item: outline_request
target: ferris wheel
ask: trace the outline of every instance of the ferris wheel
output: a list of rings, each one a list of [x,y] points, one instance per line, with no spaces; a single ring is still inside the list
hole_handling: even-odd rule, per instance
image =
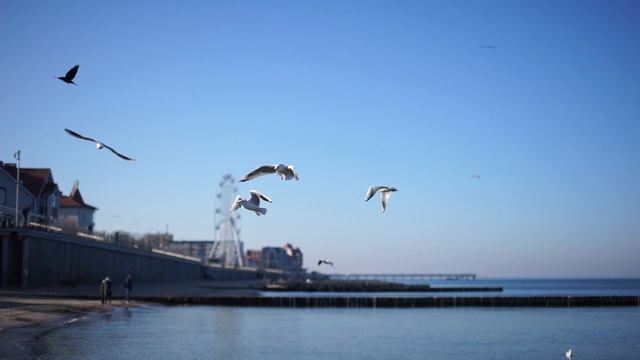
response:
[[[215,233],[214,242],[208,256],[209,261],[221,264],[227,267],[244,267],[243,244],[240,238],[240,228],[239,224],[241,217],[240,213],[229,211],[237,195],[238,190],[235,183],[235,178],[230,174],[226,174],[222,178],[218,185],[218,191],[216,194],[216,201],[214,216]]]

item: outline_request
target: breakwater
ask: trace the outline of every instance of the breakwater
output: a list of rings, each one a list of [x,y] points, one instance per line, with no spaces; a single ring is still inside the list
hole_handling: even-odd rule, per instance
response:
[[[171,296],[161,297],[144,296],[133,298],[138,301],[160,303],[170,305],[203,305],[253,307],[315,308],[430,308],[439,307],[443,308],[464,307],[535,307],[546,308],[581,307],[636,306],[640,306],[640,296],[549,296],[519,297],[179,297]]]

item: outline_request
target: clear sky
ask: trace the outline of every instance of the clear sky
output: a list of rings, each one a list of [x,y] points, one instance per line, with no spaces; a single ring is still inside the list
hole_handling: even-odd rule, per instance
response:
[[[273,198],[267,215],[258,217],[242,209],[242,235],[246,249],[289,242],[303,249],[307,268],[319,257],[334,259],[337,272],[475,272],[481,276],[578,277],[640,276],[640,3],[635,1],[259,1],[4,1],[0,2],[0,160],[11,161],[15,150],[22,149],[24,167],[51,167],[56,181],[66,194],[77,178],[86,201],[100,208],[96,215],[97,230],[163,231],[166,223],[177,239],[212,239],[215,194],[222,174],[231,173],[238,178],[261,164],[294,164],[301,181],[286,183],[271,175],[238,186],[242,195],[255,188]],[[131,164],[63,133],[65,127],[99,139],[138,160]],[[364,203],[366,188],[374,183],[397,186],[385,215],[380,212],[379,197]],[[80,63],[76,87],[53,79]]]

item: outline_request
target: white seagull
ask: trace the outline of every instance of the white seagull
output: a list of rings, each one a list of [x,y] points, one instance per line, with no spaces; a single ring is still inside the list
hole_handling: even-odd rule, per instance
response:
[[[331,265],[333,267],[334,265],[332,261],[325,259],[319,259],[317,263],[317,266],[319,266],[323,264]]]
[[[566,358],[568,359],[572,359],[572,349],[570,349],[566,351],[565,354]]]
[[[73,136],[80,139],[93,142],[96,144],[96,148],[100,151],[103,147],[108,149],[116,155],[121,158],[128,161],[135,161],[135,159],[128,157],[117,152],[116,150],[105,144],[92,138],[86,137],[80,134],[69,129],[65,128],[65,132],[66,132],[72,136]]]
[[[388,200],[392,192],[399,191],[395,187],[381,186],[370,186],[367,192],[365,201],[367,201],[373,197],[376,192],[380,192],[382,212],[384,212],[386,208]]]
[[[235,200],[230,210],[230,211],[234,211],[241,207],[245,207],[247,210],[254,211],[258,216],[262,214],[263,215],[267,213],[267,209],[259,207],[260,203],[260,199],[271,203],[273,201],[266,196],[255,190],[250,190],[251,197],[250,200],[246,200],[238,195]]]
[[[280,176],[282,180],[293,180],[291,179],[299,180],[299,176],[295,171],[292,164],[287,166],[281,164],[275,165],[265,165],[258,168],[252,171],[241,179],[238,181],[243,182],[248,181],[260,176],[265,175],[276,173]]]

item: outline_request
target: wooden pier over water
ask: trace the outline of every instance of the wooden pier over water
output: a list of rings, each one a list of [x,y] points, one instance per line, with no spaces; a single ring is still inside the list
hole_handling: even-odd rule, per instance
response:
[[[369,280],[392,281],[407,281],[442,280],[476,280],[476,274],[470,273],[466,273],[450,274],[442,273],[428,274],[415,273],[411,274],[329,274],[330,280]]]

